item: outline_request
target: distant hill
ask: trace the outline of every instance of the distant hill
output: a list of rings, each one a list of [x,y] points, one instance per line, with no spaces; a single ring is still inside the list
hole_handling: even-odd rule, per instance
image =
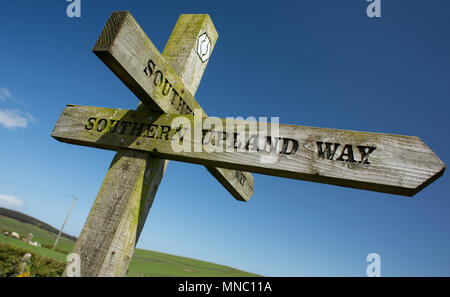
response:
[[[59,233],[59,230],[50,225],[35,218],[17,211],[12,210],[0,207],[0,215],[3,216],[11,218],[21,222],[24,223],[36,226],[40,228],[56,235]],[[68,234],[64,233],[60,236],[70,240],[76,241],[78,239],[77,238]]]
[[[18,248],[32,252],[37,256],[42,256],[49,259],[53,259],[61,263],[66,263],[67,256],[73,249],[75,244],[76,238],[67,234],[59,241],[58,246],[54,252],[51,248],[54,243],[58,230],[49,225],[30,216],[14,211],[8,209],[0,208],[0,231],[16,232],[19,233],[20,237],[25,237],[30,231],[33,235],[33,241],[37,241],[42,244],[42,247],[35,247],[21,240],[16,239],[10,236],[5,236],[0,232],[0,278],[2,275],[2,269],[5,269],[5,265],[9,267],[11,263],[6,262],[14,260],[16,267],[18,260],[4,258],[12,251],[10,249]],[[155,277],[159,276],[182,277],[212,277],[216,276],[229,277],[234,277],[243,276],[247,277],[260,276],[255,274],[247,272],[227,266],[213,263],[159,252],[140,249],[136,249],[132,258],[127,275],[130,276],[151,276]]]

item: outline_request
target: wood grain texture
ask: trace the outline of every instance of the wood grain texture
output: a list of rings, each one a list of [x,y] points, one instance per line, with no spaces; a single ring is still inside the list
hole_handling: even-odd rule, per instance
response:
[[[178,20],[176,26],[171,35],[162,54],[167,63],[169,63],[182,81],[187,90],[193,94],[195,94],[200,83],[204,72],[209,61],[209,59],[203,62],[199,58],[197,52],[197,39],[200,34],[206,33],[211,41],[211,53],[218,38],[218,34],[209,15],[205,14],[182,14]]]
[[[191,137],[190,141],[185,141],[181,144],[185,151],[174,152],[172,140],[180,136],[175,128],[170,130],[173,121],[183,118],[188,120],[191,126],[195,128],[193,116],[139,112],[127,110],[80,106],[67,106],[60,118],[52,134],[57,140],[69,143],[114,150],[125,148],[150,152],[158,157],[210,166],[243,170],[258,173],[336,185],[401,195],[412,196],[443,174],[445,165],[419,137],[329,129],[288,125],[279,125],[278,135],[268,135],[274,145],[274,149],[267,150],[266,138],[260,142],[253,142],[252,135],[257,135],[258,130],[250,122],[236,121],[242,125],[246,124],[247,138],[241,143],[241,147],[254,147],[254,152],[247,149],[243,151],[226,151],[225,141],[217,142],[217,147],[224,148],[222,152],[212,151],[206,147],[208,132],[202,140]],[[122,128],[111,131],[113,120],[120,124]],[[222,123],[223,131],[227,131],[227,121],[219,119]],[[195,146],[203,148],[201,152],[194,152]],[[139,132],[135,128],[139,124],[143,127]],[[193,134],[192,129],[185,133]]]
[[[135,248],[153,202],[167,165],[168,161],[163,159],[157,158],[147,153],[119,150],[115,156],[108,171],[81,233],[78,239],[73,252],[80,254],[81,264],[81,276],[125,276]],[[184,73],[183,79],[190,85],[188,90],[195,94],[197,86],[191,82],[200,81],[206,65],[202,65],[201,70],[195,71],[195,67],[188,55],[176,59],[176,53],[172,53],[171,64],[176,69],[186,69],[195,72],[195,78],[190,78],[189,73]],[[179,20],[183,22],[184,26],[188,26],[192,16],[185,17],[181,16]],[[173,44],[171,48],[176,48],[171,36],[168,43]],[[139,106],[137,110],[145,110],[146,106]],[[178,31],[178,22],[173,31]],[[196,17],[193,21],[194,26],[196,23]],[[199,18],[205,18],[201,14]],[[186,39],[191,36],[185,35]]]
[[[163,173],[164,160],[153,157],[149,158],[146,152],[134,152],[127,150],[122,150],[116,154],[106,175],[96,199],[74,248],[73,253],[79,254],[81,260],[80,275],[84,277],[93,276],[124,276],[127,270],[142,227],[152,204],[157,189]]]
[[[121,79],[121,80],[143,103],[149,110],[177,114],[191,114],[196,110],[206,116],[206,114],[192,95],[197,89],[209,59],[203,62],[197,54],[197,39],[200,34],[206,33],[211,43],[211,53],[216,42],[218,35],[211,20],[208,15],[181,15],[162,56],[130,13],[126,11],[120,11],[112,14],[92,51]],[[206,167],[212,174],[237,200],[248,201],[254,193],[254,179],[248,172],[236,172],[234,170],[210,167]],[[235,175],[245,175],[245,184],[236,183]]]

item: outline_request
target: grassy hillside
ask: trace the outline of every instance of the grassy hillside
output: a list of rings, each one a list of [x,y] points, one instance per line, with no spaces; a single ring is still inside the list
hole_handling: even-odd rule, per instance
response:
[[[13,246],[33,253],[39,256],[42,256],[47,258],[56,260],[61,262],[65,262],[66,260],[67,254],[56,251],[52,251],[51,249],[43,247],[38,247],[32,246],[20,240],[10,237],[4,236],[4,234],[0,235],[0,244],[4,244]]]
[[[21,222],[11,218],[0,215],[0,230],[9,232],[13,231],[19,233],[20,237],[26,237],[30,232],[33,233],[33,242],[37,241],[43,245],[47,246],[52,247],[55,241],[57,234],[42,229],[36,226]],[[61,237],[58,243],[57,248],[64,251],[68,253],[72,250],[74,245],[74,241],[63,237]],[[26,246],[30,246],[24,242],[23,242]]]
[[[36,219],[33,217],[27,215],[20,212],[0,207],[0,216],[8,217],[20,222],[36,226],[51,233],[58,234],[59,230],[50,225],[46,223]],[[76,241],[76,237],[66,234],[67,233],[62,233],[62,237],[74,241]]]
[[[225,266],[203,261],[147,250],[136,249],[129,268],[128,276],[203,276],[207,277],[222,276],[257,276],[259,275],[249,273]],[[20,240],[0,234],[0,255],[5,254],[10,254],[10,251],[5,251],[5,246],[17,248],[20,251],[27,251],[31,252],[42,261],[46,259],[52,259],[61,262],[65,262],[68,253],[72,251],[75,241],[65,238],[61,238],[57,247],[57,251],[52,251],[51,248],[57,235],[36,226],[25,223],[6,217],[0,215],[0,231],[13,231],[19,233],[21,238],[26,237],[29,232],[34,233],[33,241],[39,241],[44,247],[34,247]],[[9,267],[7,263],[0,263],[0,267]],[[0,257],[0,261],[6,261],[7,256],[5,259]],[[12,253],[17,255],[17,252]],[[2,275],[0,270],[0,276]]]
[[[128,276],[158,276],[203,277],[236,277],[240,276],[245,277],[260,276],[225,266],[203,261],[158,252],[139,249],[136,249],[129,267]]]

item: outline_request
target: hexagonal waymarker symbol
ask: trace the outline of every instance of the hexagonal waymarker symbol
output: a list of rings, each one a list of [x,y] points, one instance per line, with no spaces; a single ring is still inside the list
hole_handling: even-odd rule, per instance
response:
[[[209,38],[205,32],[198,37],[197,52],[197,53],[202,61],[203,62],[204,62],[210,57],[211,49],[211,43]]]

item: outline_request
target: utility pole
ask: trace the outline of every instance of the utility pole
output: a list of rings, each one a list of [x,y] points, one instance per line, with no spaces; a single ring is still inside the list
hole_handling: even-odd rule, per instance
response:
[[[78,198],[72,195],[73,199],[72,203],[67,214],[63,224],[56,239],[52,249],[54,251],[56,247],[61,235],[62,235],[63,230],[68,219],[72,209],[75,203],[78,199]]]

